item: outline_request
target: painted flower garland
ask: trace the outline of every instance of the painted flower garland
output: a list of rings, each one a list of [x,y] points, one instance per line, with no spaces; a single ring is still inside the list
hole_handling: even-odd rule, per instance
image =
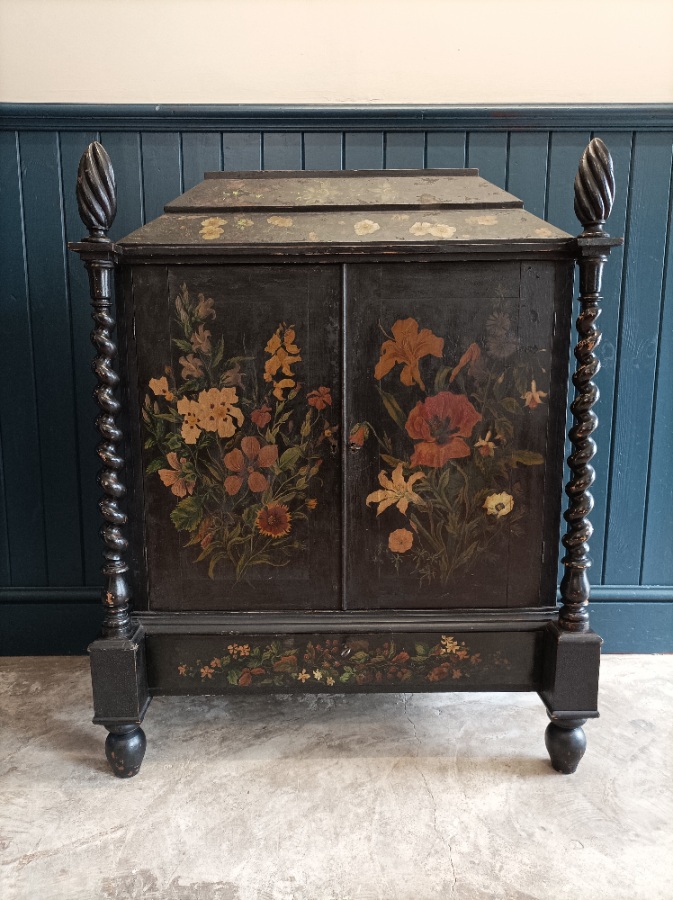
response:
[[[278,687],[341,691],[355,686],[394,687],[423,683],[423,687],[444,682],[448,685],[493,668],[509,668],[509,660],[497,651],[484,660],[479,652],[472,652],[464,642],[451,635],[437,635],[430,639],[421,636],[397,642],[383,635],[374,639],[366,638],[348,641],[348,654],[344,654],[341,640],[327,637],[302,641],[290,638],[262,643],[232,641],[219,655],[180,663],[177,668],[178,677],[214,686],[221,681],[232,687]]]

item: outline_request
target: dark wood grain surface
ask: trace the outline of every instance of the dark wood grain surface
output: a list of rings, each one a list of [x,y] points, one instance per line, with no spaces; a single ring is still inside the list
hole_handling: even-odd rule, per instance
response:
[[[391,441],[388,451],[372,435],[359,453],[347,453],[346,494],[347,498],[346,599],[347,608],[455,608],[554,605],[561,481],[565,384],[562,377],[550,385],[552,374],[562,370],[568,351],[568,266],[548,263],[492,263],[487,266],[467,263],[434,266],[396,264],[349,266],[347,327],[348,345],[346,369],[354,387],[348,394],[348,423],[370,422],[382,442]],[[379,470],[390,473],[395,463],[388,457],[414,463],[413,446],[407,424],[399,428],[388,409],[391,400],[405,416],[422,400],[429,410],[435,395],[452,398],[463,393],[475,403],[481,419],[469,432],[461,451],[470,457],[442,459],[440,468],[421,468],[432,483],[445,472],[447,498],[429,519],[447,543],[447,562],[452,572],[414,554],[417,544],[427,551],[429,540],[416,530],[410,551],[390,555],[389,535],[400,528],[411,537],[407,516],[394,503],[377,515],[363,500],[378,487]],[[526,367],[533,361],[540,367],[536,387],[546,395],[535,409],[524,406],[521,387],[513,397],[505,398],[502,427],[511,422],[511,430],[497,438],[498,426],[477,398],[485,384],[462,373],[437,387],[443,366],[455,367],[470,345],[484,352],[478,364],[495,365],[495,380],[510,372],[531,381]],[[421,364],[426,392],[417,384],[405,387],[394,373],[377,383],[374,372],[382,342],[394,323],[410,317],[445,341],[441,360],[428,357]],[[481,489],[484,501],[503,490],[514,506],[513,514],[487,523],[498,527],[483,531],[489,516],[473,506],[467,511],[458,506],[462,476],[471,478],[465,494]],[[496,462],[517,450],[537,455],[536,465],[514,465],[500,481],[494,467],[478,467],[480,441],[488,463]],[[495,319],[513,329],[504,346],[492,339]],[[454,514],[459,518],[455,530],[441,530],[442,518]],[[467,562],[458,565],[460,555],[467,554]],[[421,511],[419,528],[428,521]],[[415,484],[423,493],[423,479]]]
[[[263,379],[264,366],[269,354],[264,350],[280,323],[294,325],[301,358],[294,373],[302,387],[301,395],[279,415],[289,414],[278,436],[272,439],[280,462],[285,451],[294,446],[307,412],[313,409],[310,391],[323,387],[329,388],[330,405],[319,411],[334,427],[334,435],[316,438],[321,469],[301,496],[316,503],[314,509],[303,507],[301,520],[297,504],[289,503],[289,536],[298,543],[268,565],[250,566],[240,578],[225,558],[210,578],[208,562],[196,563],[203,548],[198,544],[184,547],[193,532],[177,531],[170,517],[179,499],[160,480],[157,470],[143,475],[144,518],[149,606],[154,609],[336,609],[340,603],[341,461],[339,426],[341,411],[340,339],[340,270],[338,266],[250,267],[137,267],[132,274],[135,303],[135,352],[138,360],[136,412],[148,396],[157,403],[149,383],[164,376],[169,366],[176,381],[181,382],[181,359],[189,354],[174,343],[184,337],[176,320],[175,303],[184,283],[196,303],[199,295],[212,300],[212,315],[205,319],[213,347],[222,338],[224,359],[238,358],[240,367],[239,398],[255,398],[244,410],[245,427],[212,458],[222,479],[239,476],[223,462],[226,452],[240,451],[242,434],[251,435],[262,447],[270,442],[264,437],[271,420],[258,427],[251,420],[252,407],[265,405],[260,399],[269,386]],[[235,496],[242,498],[236,513],[259,507],[261,495],[242,484]],[[156,446],[143,451],[144,469],[160,456]],[[179,439],[180,424],[167,423],[167,429]],[[271,476],[270,467],[256,466],[262,477]],[[254,462],[246,458],[245,479]],[[272,537],[268,542],[275,551],[278,545]]]
[[[176,349],[175,301],[184,282],[193,296],[212,297],[217,318],[207,328],[226,338],[229,355],[250,355],[246,379],[259,379],[254,360],[263,361],[265,345],[277,321],[299,322],[296,340],[308,339],[302,352],[305,384],[330,386],[334,433],[323,445],[330,448],[310,522],[299,529],[311,547],[279,570],[264,566],[239,581],[223,568],[210,579],[206,567],[195,563],[200,547],[184,547],[189,534],[176,531],[170,519],[177,498],[161,483],[156,467],[135,486],[148,550],[148,576],[142,578],[151,609],[456,608],[550,606],[554,604],[565,386],[562,375],[568,348],[568,263],[462,263],[448,264],[398,264],[319,267],[135,267],[132,285],[136,302],[133,361],[138,366],[132,416],[139,416],[152,379],[158,379],[169,368],[177,375],[184,350]],[[405,525],[405,516],[394,506],[379,517],[366,499],[379,488],[379,472],[393,473],[374,435],[393,442],[388,456],[410,459],[415,445],[403,427],[396,427],[385,407],[374,372],[382,343],[396,321],[411,318],[446,343],[444,358],[422,361],[429,385],[443,366],[455,366],[468,346],[479,341],[487,356],[488,322],[496,314],[512,322],[512,348],[541,365],[536,388],[544,393],[534,410],[525,405],[522,385],[508,402],[512,420],[512,431],[496,441],[493,422],[469,434],[470,447],[489,436],[487,451],[505,455],[516,449],[539,455],[539,465],[515,465],[499,488],[507,490],[517,507],[515,531],[505,517],[489,553],[483,557],[475,547],[471,564],[443,583],[425,579],[400,555],[391,557],[385,544],[389,533]],[[383,394],[394,396],[407,415],[423,395],[417,384],[407,389],[399,382],[399,370],[388,377]],[[349,433],[363,422],[372,433],[362,447],[350,443]],[[508,354],[495,375],[517,368],[517,353]],[[145,449],[137,478],[156,456],[154,449]],[[345,321],[345,357],[341,351],[340,322]],[[476,386],[469,380],[454,385],[468,391]],[[346,384],[346,407],[341,409],[341,384]],[[558,389],[550,390],[550,378],[558,377]],[[488,496],[499,490],[484,483]]]
[[[262,173],[238,172],[209,172],[201,183],[165,206],[166,212],[215,212],[225,210],[241,211],[260,210],[297,210],[304,207],[316,207],[324,210],[373,208],[377,209],[404,208],[463,208],[486,209],[521,208],[523,204],[519,199],[480,177],[477,169],[428,169],[421,173],[406,170],[394,171],[389,168],[383,173],[360,171],[356,173],[338,171],[286,172],[266,171]]]

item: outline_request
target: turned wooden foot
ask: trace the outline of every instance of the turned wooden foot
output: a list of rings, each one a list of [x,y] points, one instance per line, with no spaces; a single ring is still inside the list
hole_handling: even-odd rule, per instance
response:
[[[139,771],[146,749],[146,737],[141,727],[133,725],[107,726],[109,731],[105,744],[105,753],[113,773],[117,778],[129,778],[135,776]]]
[[[586,749],[586,738],[582,727],[587,719],[571,719],[561,720],[555,719],[550,722],[545,733],[545,743],[554,769],[563,774],[570,774],[574,773]]]

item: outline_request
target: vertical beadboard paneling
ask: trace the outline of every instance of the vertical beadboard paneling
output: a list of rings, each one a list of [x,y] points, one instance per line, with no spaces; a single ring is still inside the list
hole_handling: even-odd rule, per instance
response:
[[[302,133],[294,132],[287,133],[279,132],[274,132],[263,135],[262,142],[262,161],[264,170],[295,170],[302,169]]]
[[[507,132],[478,132],[469,134],[467,144],[467,166],[479,168],[482,177],[504,189],[506,184],[507,176],[507,160],[508,138]]]
[[[389,169],[425,168],[425,132],[391,132],[386,134],[384,167]]]
[[[665,274],[661,323],[659,335],[654,422],[652,432],[648,490],[641,576],[641,584],[673,584],[673,342],[673,186],[669,203],[668,237],[664,270]]]
[[[80,478],[76,432],[73,426],[76,419],[70,309],[66,287],[64,226],[62,204],[59,135],[55,132],[25,132],[20,135],[23,205],[25,221],[26,251],[39,427],[40,457],[46,531],[48,584],[54,587],[83,584],[82,538],[80,504]]]
[[[466,166],[466,132],[428,132],[426,138],[426,164],[428,168],[461,168]]]
[[[2,447],[3,443],[2,438],[2,424],[0,420],[0,586],[7,586],[11,584],[11,569],[8,528],[8,517],[7,500],[5,487],[4,464]]]
[[[384,135],[380,132],[347,132],[345,136],[344,155],[344,169],[382,169],[384,165]]]
[[[591,519],[596,534],[591,541],[592,576],[599,581],[603,571],[605,542],[608,530],[609,466],[615,424],[613,418],[619,328],[624,261],[624,247],[613,248],[604,272],[602,293],[604,297],[601,316],[598,323],[602,333],[602,340],[599,351],[601,368],[596,380],[600,394],[595,410],[599,420],[599,428],[596,434],[598,453],[595,461],[596,479],[592,492],[595,504]],[[614,163],[616,186],[614,207],[609,220],[609,233],[615,235],[624,235],[626,230],[630,174],[631,152],[633,132],[609,134],[608,142]]]
[[[343,132],[307,132],[303,134],[304,158],[304,169],[309,170],[339,170],[343,168]]]
[[[182,193],[182,171],[180,134],[176,132],[161,132],[159,133],[145,133],[141,135],[142,159],[142,175],[145,221],[151,221],[162,214],[165,205]]]
[[[87,273],[75,253],[66,253],[66,270],[71,312],[72,333],[73,371],[76,404],[74,425],[76,437],[82,528],[83,584],[95,584],[99,577],[101,562],[101,547],[98,535],[100,516],[96,501],[98,490],[96,476],[100,464],[94,450],[99,438],[94,423],[99,411],[92,394],[96,382],[90,366],[95,351],[90,340],[92,325]],[[78,213],[75,194],[64,173],[76,172],[81,154],[98,135],[94,132],[65,132],[60,135],[61,165],[65,234],[67,242],[79,240],[85,230]]]
[[[33,354],[31,313],[28,300],[26,263],[23,240],[23,218],[18,137],[14,131],[0,133],[0,247],[0,331],[4,350],[0,356],[0,430],[4,486],[2,518],[6,528],[6,546],[12,562],[4,565],[3,583],[18,586],[47,585],[45,526],[40,458],[40,432],[37,415],[37,395]]]
[[[181,135],[182,155],[182,172],[183,190],[187,190],[199,183],[203,178],[204,173],[208,171],[218,171],[222,169],[222,141],[219,133],[209,132],[202,133],[196,132],[188,132]]]
[[[117,214],[109,234],[112,240],[116,240],[140,227],[146,219],[144,207],[143,184],[143,160],[141,148],[141,135],[136,132],[110,132],[102,131],[100,137],[101,141],[110,155],[115,173],[117,186]],[[74,193],[74,173],[64,172],[64,185]]]
[[[558,132],[552,133],[549,146],[547,210],[544,217],[558,227],[573,235],[582,230],[574,213],[574,201],[573,184],[581,156],[591,138],[591,132]]]
[[[604,580],[608,583],[638,585],[640,580],[642,545],[649,465],[649,449],[653,419],[653,401],[663,280],[663,264],[668,218],[670,176],[672,157],[672,134],[638,134],[634,140],[626,250],[628,256],[620,320],[620,343],[616,385],[616,400],[613,419],[614,434],[612,446],[610,499],[608,507],[609,525],[604,558]]]
[[[509,152],[507,160],[507,190],[522,200],[526,209],[537,216],[544,217],[547,194],[547,177],[549,132],[517,133],[511,133],[509,144]]]
[[[241,171],[250,170],[254,171],[262,169],[262,135],[258,132],[237,132],[222,134],[223,150],[223,168],[227,171]]]

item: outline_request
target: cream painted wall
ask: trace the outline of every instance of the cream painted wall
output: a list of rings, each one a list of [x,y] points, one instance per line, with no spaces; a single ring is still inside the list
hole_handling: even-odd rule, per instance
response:
[[[489,103],[673,102],[673,0],[361,0],[0,0],[0,101],[100,103]]]

